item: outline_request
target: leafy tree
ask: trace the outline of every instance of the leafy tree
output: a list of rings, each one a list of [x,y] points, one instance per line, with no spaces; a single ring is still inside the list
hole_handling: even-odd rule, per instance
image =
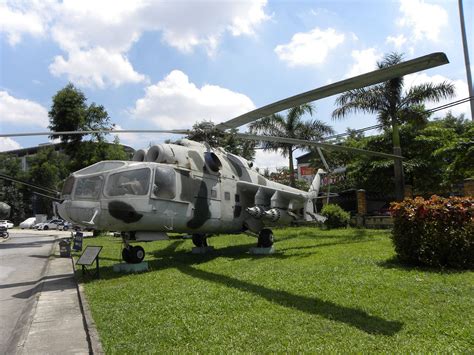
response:
[[[290,185],[290,179],[291,175],[289,169],[287,168],[278,168],[277,167],[276,172],[269,172],[268,170],[264,171],[263,175],[269,179],[269,180],[277,182],[287,186]],[[299,189],[304,191],[308,191],[310,187],[310,185],[307,181],[303,180],[296,180],[295,183],[295,187]]]
[[[404,81],[402,76],[374,86],[349,91],[339,96],[336,101],[337,107],[333,113],[333,118],[342,118],[353,112],[375,113],[379,122],[385,130],[391,129],[392,133],[393,154],[401,155],[399,126],[404,123],[409,122],[415,125],[426,121],[428,117],[423,105],[427,100],[436,102],[454,96],[454,85],[447,82],[439,84],[427,83],[413,86],[404,92]],[[403,173],[402,162],[397,159],[394,166],[396,196],[398,200],[403,199]],[[379,70],[402,62],[402,54],[390,53],[384,57],[382,61],[377,63]]]
[[[213,122],[209,121],[203,121],[194,124],[192,130],[186,137],[188,139],[200,142],[205,142],[214,148],[220,147],[231,153],[242,157],[253,162],[255,155],[255,147],[256,143],[254,141],[244,140],[237,137],[234,135],[239,131],[236,129],[231,129],[228,133],[216,128]]]
[[[49,129],[56,132],[63,131],[111,130],[114,126],[111,122],[107,112],[103,106],[93,103],[88,106],[86,102],[87,100],[84,94],[71,83],[59,91],[52,98],[53,103],[51,109],[48,114],[50,119]],[[63,143],[77,143],[82,141],[83,135],[52,135],[52,138],[60,138]],[[91,135],[98,141],[102,141],[104,137],[104,133],[96,133]]]
[[[93,103],[87,106],[87,100],[84,94],[72,84],[70,82],[67,86],[57,92],[53,99],[51,110],[49,112],[50,123],[49,127],[53,132],[68,131],[109,130],[114,127],[107,112],[103,106]],[[85,134],[83,135],[53,134],[51,138],[60,138],[66,153],[71,159],[69,168],[74,171],[102,160],[121,159],[127,159],[126,153],[116,137],[112,146],[105,141],[105,133]],[[91,138],[86,141],[83,139],[86,135]]]
[[[465,178],[474,177],[474,123],[461,117],[455,117],[449,113],[445,118],[437,119],[428,123],[423,127],[406,123],[400,127],[400,139],[404,149],[403,167],[406,174],[406,181],[412,185],[414,194],[429,197],[434,194],[448,195],[456,190]],[[382,158],[373,158],[342,152],[325,152],[326,158],[331,166],[347,166],[346,179],[330,187],[334,191],[341,191],[351,188],[361,188],[374,192],[379,192],[391,198],[393,191],[390,187],[393,182],[392,164],[390,160]],[[367,137],[349,137],[341,144],[352,147],[380,151],[390,149],[392,138],[392,132],[389,128],[381,134]],[[314,154],[314,158],[312,163],[314,167],[322,167],[318,154]]]
[[[31,207],[29,201],[31,193],[21,185],[8,180],[2,179],[0,177],[0,201],[6,203],[11,207],[10,218],[16,224],[20,223],[23,220],[26,213],[31,213]],[[7,175],[9,177],[17,179],[25,179],[25,175],[21,168],[21,162],[17,157],[5,154],[0,154],[0,173]]]
[[[30,168],[28,172],[28,181],[36,185],[56,191],[60,191],[62,186],[63,181],[69,173],[69,171],[66,166],[67,164],[67,157],[62,153],[55,151],[53,147],[44,147],[46,148],[39,149],[36,155],[29,160]],[[50,216],[53,214],[52,205],[53,200],[49,198],[40,195],[36,195],[34,199],[36,213],[42,213]]]
[[[324,135],[333,133],[333,129],[321,121],[315,120],[303,121],[302,117],[306,114],[312,115],[314,109],[311,104],[305,104],[292,108],[287,111],[285,116],[278,113],[263,118],[250,124],[250,129],[251,133],[273,136],[306,140],[317,140],[323,137]],[[290,186],[296,187],[295,180],[294,171],[293,154],[296,149],[308,149],[304,146],[302,146],[279,142],[261,141],[264,150],[278,151],[281,150],[284,157],[288,157],[290,177]]]

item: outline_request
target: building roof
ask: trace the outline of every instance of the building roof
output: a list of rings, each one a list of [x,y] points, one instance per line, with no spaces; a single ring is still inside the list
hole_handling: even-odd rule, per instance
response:
[[[62,149],[61,143],[43,143],[33,147],[23,148],[1,152],[1,153],[15,155],[18,157],[28,156],[29,155],[33,155],[37,153],[39,149],[47,147],[53,147],[55,151],[58,151]],[[136,151],[132,147],[120,144],[122,145],[127,153],[133,153]],[[112,143],[106,143],[109,144],[114,144]]]

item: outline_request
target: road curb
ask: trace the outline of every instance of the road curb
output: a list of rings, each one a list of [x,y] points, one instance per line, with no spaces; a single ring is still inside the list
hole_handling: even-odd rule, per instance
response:
[[[83,316],[84,326],[86,331],[87,339],[88,340],[91,354],[105,354],[100,339],[95,323],[93,319],[89,304],[88,304],[83,285],[79,283],[76,274],[76,270],[73,257],[71,257],[71,261],[74,272],[75,278],[79,301],[81,308],[81,312]]]

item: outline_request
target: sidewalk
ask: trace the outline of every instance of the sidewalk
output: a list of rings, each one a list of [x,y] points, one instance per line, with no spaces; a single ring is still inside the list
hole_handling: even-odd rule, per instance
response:
[[[45,276],[37,302],[32,314],[31,324],[24,339],[19,345],[17,354],[85,354],[102,353],[101,348],[94,333],[92,337],[94,341],[93,345],[87,325],[90,315],[83,316],[84,308],[88,311],[87,304],[83,309],[82,299],[74,275],[74,270],[71,258],[59,257],[58,235],[54,249],[54,257],[51,257],[46,270]]]

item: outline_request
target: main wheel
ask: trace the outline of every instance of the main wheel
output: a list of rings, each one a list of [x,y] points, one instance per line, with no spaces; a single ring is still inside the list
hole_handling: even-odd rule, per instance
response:
[[[145,252],[143,248],[140,246],[133,246],[130,251],[131,257],[131,263],[138,263],[142,262],[145,256]]]
[[[131,263],[131,254],[130,249],[132,248],[126,247],[122,249],[122,258],[125,262],[130,263]]]
[[[265,228],[260,231],[258,239],[257,247],[264,248],[268,248],[272,246],[274,242],[274,237],[272,231],[269,229]]]
[[[192,240],[195,246],[198,247],[207,247],[208,245],[206,236],[203,234],[193,234],[192,236]]]

